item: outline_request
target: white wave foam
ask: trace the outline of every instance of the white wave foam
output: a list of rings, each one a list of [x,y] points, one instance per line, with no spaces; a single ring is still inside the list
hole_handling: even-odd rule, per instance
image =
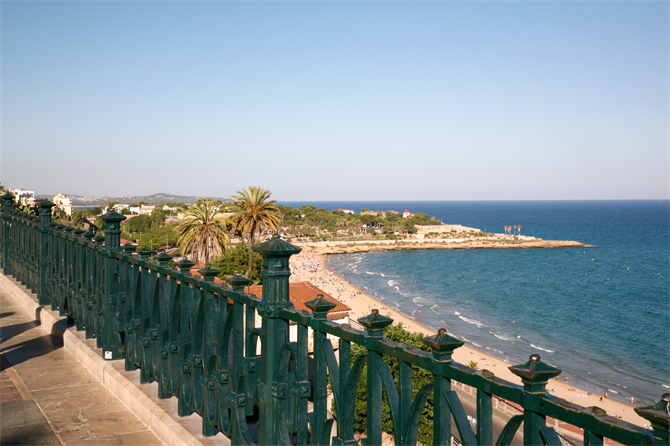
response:
[[[373,272],[366,271],[366,274],[375,275],[375,273]]]
[[[534,348],[540,350],[552,353],[556,351],[548,350],[550,349],[545,349],[541,347],[539,347],[531,343],[530,345]]]
[[[461,313],[457,311],[454,311],[455,316],[456,315],[460,315]]]
[[[413,299],[413,301],[414,303],[419,306],[422,307],[430,303],[430,301],[422,297],[417,297]]]
[[[478,328],[482,328],[486,325],[480,321],[473,319],[468,318],[461,315],[459,315],[459,318],[464,321],[470,324],[476,325]]]
[[[488,350],[489,350],[502,354],[503,354],[505,353],[499,350],[488,347],[484,347]]]
[[[474,342],[472,342],[472,346],[473,345],[477,347],[480,347],[481,349],[482,346]]]
[[[512,342],[514,341],[514,337],[510,335],[503,333],[489,332],[492,334],[497,338],[508,342]]]
[[[390,287],[394,287],[397,286],[398,283],[394,280],[392,279],[387,282],[387,283]]]
[[[616,394],[618,394],[620,393],[616,391],[611,389],[608,389],[608,391]]]
[[[661,385],[664,387],[670,389],[670,386],[668,386],[664,384]]]
[[[434,314],[440,315],[449,314],[445,311],[446,312],[440,312],[440,306],[437,304],[436,304],[431,307],[430,308]]]
[[[380,274],[382,277],[386,277],[386,275],[382,273]]]

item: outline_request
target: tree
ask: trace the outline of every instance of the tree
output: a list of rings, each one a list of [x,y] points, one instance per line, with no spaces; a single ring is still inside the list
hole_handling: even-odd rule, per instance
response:
[[[242,234],[248,236],[250,248],[254,246],[254,241],[257,231],[266,229],[269,230],[277,230],[281,222],[281,216],[280,211],[274,200],[268,200],[272,192],[255,186],[251,186],[247,189],[243,189],[230,197],[235,201],[231,207],[231,211],[235,213],[231,218],[236,230]],[[252,270],[253,251],[250,249],[248,263],[248,273]]]
[[[229,250],[213,262],[213,266],[221,272],[216,276],[222,279],[226,279],[247,268],[247,260],[250,249],[243,243],[238,243],[235,248]],[[253,265],[251,273],[247,273],[252,285],[261,283],[262,279],[261,273],[263,261],[261,256],[257,254],[253,254]]]
[[[217,216],[221,212],[214,206],[213,200],[196,203],[185,212],[185,218],[178,226],[179,235],[178,244],[183,255],[191,253],[193,261],[198,262],[201,258],[206,265],[210,265],[210,259],[219,255],[227,250],[230,246],[229,225],[231,221]]]

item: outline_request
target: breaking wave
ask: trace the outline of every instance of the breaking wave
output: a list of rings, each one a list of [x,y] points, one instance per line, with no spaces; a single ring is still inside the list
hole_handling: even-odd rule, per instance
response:
[[[473,319],[468,318],[461,315],[459,315],[459,318],[464,321],[470,324],[476,325],[478,328],[482,328],[485,327],[485,324],[480,321]]]
[[[552,353],[556,352],[555,351],[543,348],[535,345],[531,343],[530,345],[534,348],[540,350]]]
[[[417,297],[413,299],[413,302],[417,305],[422,307],[427,305],[431,302],[430,301],[422,297]]]

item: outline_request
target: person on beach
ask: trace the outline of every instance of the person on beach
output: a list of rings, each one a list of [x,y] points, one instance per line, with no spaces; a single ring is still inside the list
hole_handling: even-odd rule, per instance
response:
[[[607,400],[608,396],[608,391],[606,391],[605,393],[605,397]]]

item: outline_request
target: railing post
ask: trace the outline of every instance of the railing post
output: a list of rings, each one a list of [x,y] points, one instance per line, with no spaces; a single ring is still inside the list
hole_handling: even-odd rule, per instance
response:
[[[102,344],[103,358],[107,360],[114,360],[123,358],[122,346],[117,338],[120,334],[115,331],[115,319],[117,315],[119,292],[119,260],[116,256],[116,253],[121,250],[120,245],[120,222],[126,219],[126,217],[113,211],[102,216],[101,218],[104,222],[105,242],[103,253],[105,268],[103,307],[104,321],[103,319],[104,330]]]
[[[423,343],[431,348],[435,362],[436,370],[433,371],[434,378],[433,397],[433,402],[434,418],[433,422],[434,432],[433,444],[437,446],[445,446],[451,444],[451,414],[447,398],[447,394],[451,389],[451,380],[442,374],[443,370],[438,370],[438,368],[443,368],[451,365],[454,350],[464,345],[464,342],[448,335],[446,328],[439,328],[437,335],[423,339]]]
[[[326,334],[317,330],[313,330],[313,349],[314,353],[313,368],[313,419],[311,423],[312,435],[312,445],[330,445],[330,434],[332,423],[328,421],[328,408],[327,404],[328,378],[327,361],[324,344],[329,341]],[[321,293],[315,299],[304,304],[312,311],[314,319],[320,321],[325,321],[329,311],[335,308],[336,304],[325,299]],[[338,406],[338,427],[345,428],[340,424],[346,424],[345,420],[346,416],[345,410]],[[334,444],[346,444],[339,435],[334,439]],[[345,371],[350,367],[346,364]]]
[[[280,318],[279,313],[282,308],[288,308],[293,307],[289,300],[289,259],[291,255],[299,253],[301,249],[280,239],[276,234],[271,240],[251,248],[263,257],[263,291],[262,295],[263,305],[257,309],[263,319],[261,335],[262,344],[261,353],[260,378],[258,385],[260,404],[259,445],[273,445],[280,444],[279,428],[277,422],[279,418],[277,399],[285,398],[287,391],[278,381],[278,365],[283,344],[288,341],[288,321]]]
[[[524,397],[522,405],[524,409],[524,445],[536,445],[545,443],[541,437],[542,433],[546,432],[546,417],[538,413],[540,408],[541,402],[546,393],[546,387],[548,380],[559,375],[561,370],[544,363],[540,361],[540,356],[536,354],[532,354],[526,363],[509,367],[510,371],[521,378],[524,386]]]
[[[368,337],[370,341],[366,346],[368,350],[367,363],[367,432],[366,430],[367,437],[363,443],[364,445],[369,446],[381,444],[382,436],[382,382],[379,368],[383,361],[382,354],[372,349],[374,341],[383,339],[384,328],[393,323],[393,319],[379,314],[378,309],[373,309],[370,315],[358,320],[365,328],[368,333]]]
[[[2,240],[3,244],[2,249],[2,254],[3,273],[6,277],[11,274],[10,261],[10,215],[13,208],[14,196],[8,192],[0,197],[2,200]]]
[[[653,442],[654,445],[670,445],[670,393],[662,394],[661,401],[643,407],[634,409],[637,414],[649,421],[654,431]]]
[[[40,277],[39,282],[38,301],[40,305],[45,305],[50,303],[48,290],[49,284],[49,237],[48,232],[52,219],[52,208],[55,204],[47,200],[45,200],[39,204],[40,226],[39,225],[40,240],[40,250],[39,273]]]

